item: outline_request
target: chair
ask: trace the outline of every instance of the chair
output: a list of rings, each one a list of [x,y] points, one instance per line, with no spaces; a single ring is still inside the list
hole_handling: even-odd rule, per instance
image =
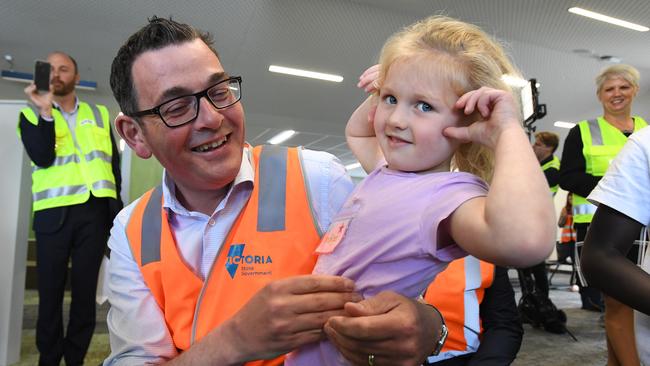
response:
[[[575,283],[577,271],[575,263],[562,262],[555,260],[547,260],[546,264],[549,275],[548,281],[549,283],[549,289],[557,289],[563,287],[572,287]],[[557,272],[562,273],[570,273],[570,277],[569,284],[565,286],[553,285],[552,281],[554,277]],[[560,266],[565,265],[571,264],[571,271],[569,272],[568,270],[560,268]]]

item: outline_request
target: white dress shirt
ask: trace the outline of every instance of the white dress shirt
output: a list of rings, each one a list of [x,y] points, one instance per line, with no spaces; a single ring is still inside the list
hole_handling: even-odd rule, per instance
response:
[[[175,357],[178,353],[168,329],[162,312],[144,281],[139,268],[132,255],[125,229],[132,211],[139,199],[123,209],[115,219],[108,244],[111,250],[109,269],[109,301],[111,305],[107,319],[110,335],[111,353],[103,365],[141,365],[147,363],[158,363]],[[167,209],[170,223],[181,255],[187,264],[200,278],[205,279],[215,258],[231,227],[250,196],[254,183],[254,171],[248,149],[244,149],[240,170],[227,194],[210,216],[185,209],[176,198],[174,183],[169,175],[163,173],[163,206]],[[352,181],[339,161],[332,154],[309,150],[302,150],[302,157],[308,192],[316,218],[322,232],[326,231],[333,215],[337,213],[353,187]]]

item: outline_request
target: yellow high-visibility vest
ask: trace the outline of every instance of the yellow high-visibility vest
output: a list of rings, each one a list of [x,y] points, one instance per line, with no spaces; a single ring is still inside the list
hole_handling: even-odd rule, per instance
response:
[[[602,116],[595,119],[578,122],[583,144],[583,154],[585,158],[586,166],[586,173],[596,176],[604,176],[611,162],[625,144],[628,138],[617,128],[608,123]],[[590,223],[596,210],[596,206],[588,202],[586,198],[574,193],[573,194],[573,216],[574,223]],[[633,117],[634,123],[634,133],[642,128],[647,126],[647,122],[638,116]]]
[[[560,160],[555,156],[553,156],[553,159],[546,163],[541,167],[543,171],[546,171],[547,169],[554,168],[558,170],[560,169]],[[552,193],[552,196],[556,194],[559,188],[559,184],[556,183],[554,186],[550,186],[550,189]]]
[[[87,201],[91,192],[96,197],[106,197],[117,198],[116,184],[112,169],[112,147],[110,133],[109,114],[105,106],[99,105],[93,105],[79,101],[76,122],[74,130],[74,138],[63,115],[57,109],[52,109],[52,115],[54,119],[55,137],[55,159],[50,167],[38,167],[32,161],[32,194],[34,211],[82,203]],[[38,125],[38,114],[30,108],[25,108],[21,111],[28,121],[34,125]],[[16,132],[20,135],[20,124]]]

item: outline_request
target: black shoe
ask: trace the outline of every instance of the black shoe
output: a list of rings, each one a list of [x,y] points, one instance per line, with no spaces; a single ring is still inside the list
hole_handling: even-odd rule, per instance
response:
[[[580,287],[580,293],[582,304],[582,309],[586,310],[599,312],[603,312],[604,308],[604,303],[601,292],[597,289],[593,287]]]
[[[549,315],[543,325],[544,329],[549,332],[557,334],[563,334],[567,332],[566,325],[566,320],[567,320],[565,312],[561,310],[556,310]]]

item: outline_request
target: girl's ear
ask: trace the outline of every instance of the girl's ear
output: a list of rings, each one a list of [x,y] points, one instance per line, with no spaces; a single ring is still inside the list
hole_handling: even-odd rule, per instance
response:
[[[125,141],[128,145],[136,154],[139,158],[147,159],[151,157],[152,155],[151,149],[149,148],[143,128],[134,118],[127,116],[120,112],[115,120],[115,128],[118,133]]]

